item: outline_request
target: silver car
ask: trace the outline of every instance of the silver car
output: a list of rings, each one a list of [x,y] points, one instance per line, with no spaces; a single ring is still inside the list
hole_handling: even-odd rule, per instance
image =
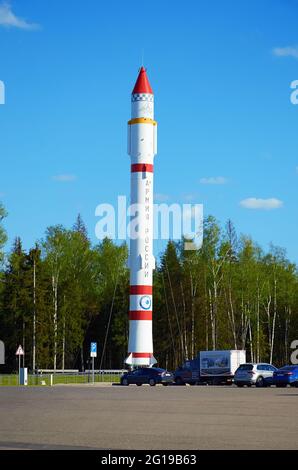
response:
[[[235,373],[234,378],[234,382],[238,387],[242,387],[245,385],[249,386],[254,385],[258,387],[264,387],[269,386],[273,384],[273,374],[277,369],[273,365],[265,363],[247,363],[239,366]]]

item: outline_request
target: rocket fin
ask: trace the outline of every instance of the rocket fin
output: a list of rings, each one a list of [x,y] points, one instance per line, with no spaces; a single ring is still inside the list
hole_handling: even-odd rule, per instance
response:
[[[132,354],[131,352],[127,358],[126,357],[125,364],[130,365],[132,365]]]
[[[152,367],[155,363],[156,365],[157,361],[153,355],[150,357],[150,367]]]

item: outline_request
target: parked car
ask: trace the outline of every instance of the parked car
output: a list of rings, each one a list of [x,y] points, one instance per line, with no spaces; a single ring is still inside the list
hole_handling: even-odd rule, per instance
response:
[[[270,364],[264,363],[246,363],[239,366],[235,373],[234,379],[234,383],[239,387],[243,387],[245,385],[249,386],[254,385],[258,387],[264,387],[273,385],[273,375],[277,370],[277,368]]]
[[[140,368],[123,374],[121,378],[121,384],[126,386],[131,384],[135,384],[139,386],[145,384],[149,384],[150,386],[154,386],[157,384],[161,384],[165,386],[172,383],[174,378],[173,374],[164,369],[159,368],[155,368]]]
[[[298,387],[298,365],[288,365],[278,369],[275,373],[274,371],[273,379],[273,383],[278,387],[286,387],[288,384],[292,386]]]
[[[195,360],[189,360],[185,362],[182,366],[177,368],[174,373],[174,380],[177,385],[183,385],[187,384],[194,385],[198,384],[200,380],[200,375],[199,362],[196,358]]]

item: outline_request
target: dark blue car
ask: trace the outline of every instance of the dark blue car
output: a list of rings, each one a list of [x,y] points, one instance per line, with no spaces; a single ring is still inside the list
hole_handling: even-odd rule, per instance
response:
[[[173,374],[165,370],[160,368],[156,368],[152,367],[153,368],[142,368],[136,369],[130,372],[124,373],[121,378],[121,384],[126,386],[131,384],[135,384],[139,386],[145,384],[149,384],[150,386],[154,386],[157,384],[161,384],[165,386],[173,382]]]
[[[285,387],[288,385],[298,387],[298,365],[287,365],[277,370],[273,375],[273,383],[278,387]]]

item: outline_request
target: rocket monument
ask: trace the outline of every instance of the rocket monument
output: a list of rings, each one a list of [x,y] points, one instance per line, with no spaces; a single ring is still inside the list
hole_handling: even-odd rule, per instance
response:
[[[142,66],[140,71],[131,96],[131,118],[128,124],[128,153],[131,158],[131,214],[136,215],[137,223],[130,235],[130,253],[129,257],[130,283],[129,333],[128,356],[125,363],[133,367],[152,366],[157,362],[153,355],[152,320],[153,309],[152,296],[152,274],[155,267],[155,260],[153,256],[153,169],[154,157],[157,152],[157,123],[154,119],[154,95],[147,76],[146,69]],[[131,220],[131,228],[134,226]]]

